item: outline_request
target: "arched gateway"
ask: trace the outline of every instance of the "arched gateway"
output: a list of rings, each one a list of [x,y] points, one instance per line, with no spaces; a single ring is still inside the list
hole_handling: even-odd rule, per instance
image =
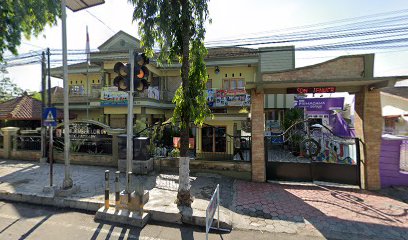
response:
[[[347,92],[355,95],[355,104],[354,125],[356,136],[359,140],[359,161],[353,166],[356,171],[358,181],[362,188],[373,189],[380,189],[379,165],[382,127],[380,92],[380,88],[394,85],[396,81],[407,79],[407,76],[373,77],[374,54],[362,55],[344,56],[322,63],[305,67],[282,71],[272,72],[261,72],[255,82],[247,84],[246,88],[251,95],[252,154],[252,181],[263,182],[270,178],[271,172],[276,173],[276,168],[281,166],[268,164],[268,152],[265,146],[265,119],[264,108],[265,94],[307,93],[337,92]],[[339,172],[340,178],[342,174],[348,175],[347,169],[342,169],[342,166],[334,164],[326,164],[310,170],[320,171],[324,176],[325,171]],[[288,167],[285,171],[296,171],[295,167]]]

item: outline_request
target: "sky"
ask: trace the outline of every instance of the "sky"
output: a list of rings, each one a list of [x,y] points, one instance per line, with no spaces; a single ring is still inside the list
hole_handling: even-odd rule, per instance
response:
[[[285,28],[294,27],[374,14],[404,9],[408,9],[408,0],[346,0],[338,1],[316,0],[253,0],[249,1],[237,0],[210,0],[209,9],[212,24],[207,24],[206,41],[253,36],[262,32],[272,33],[276,30]],[[68,49],[85,49],[86,43],[86,28],[88,24],[91,49],[95,49],[117,32],[122,30],[138,38],[137,29],[137,23],[132,22],[133,6],[126,0],[105,0],[105,4],[74,13],[67,9],[67,33]],[[375,55],[375,76],[408,75],[408,48],[403,49],[392,49]],[[62,49],[61,21],[56,26],[48,27],[37,38],[23,39],[18,51],[24,53],[43,49],[47,47],[54,49]],[[19,86],[24,89],[40,91],[41,79],[40,64],[32,65],[9,68],[9,77]],[[343,55],[377,52],[373,50],[362,51],[296,52],[296,67],[310,65]],[[62,80],[54,79],[51,83],[55,86],[63,86]]]

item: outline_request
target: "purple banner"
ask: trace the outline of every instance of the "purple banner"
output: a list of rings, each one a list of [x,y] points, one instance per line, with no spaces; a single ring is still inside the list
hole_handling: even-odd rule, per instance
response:
[[[308,111],[320,111],[339,110],[343,110],[344,102],[344,98],[298,98],[300,99],[295,99],[294,103],[294,107],[297,108],[304,108]]]

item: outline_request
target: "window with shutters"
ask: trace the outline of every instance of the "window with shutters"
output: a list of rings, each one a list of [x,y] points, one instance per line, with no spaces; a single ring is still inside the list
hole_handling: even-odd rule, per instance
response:
[[[226,90],[244,89],[245,89],[245,79],[223,79],[223,89]]]

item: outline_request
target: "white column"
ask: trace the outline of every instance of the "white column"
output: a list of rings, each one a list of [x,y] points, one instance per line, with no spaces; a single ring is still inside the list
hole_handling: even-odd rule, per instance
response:
[[[70,145],[69,122],[69,103],[68,92],[69,88],[68,81],[68,76],[67,53],[67,47],[66,24],[66,0],[61,0],[62,20],[62,31],[63,65],[63,71],[64,101],[63,107],[64,109],[64,154],[65,172],[63,183],[63,189],[68,189],[73,186],[73,182],[71,177],[70,164]]]

